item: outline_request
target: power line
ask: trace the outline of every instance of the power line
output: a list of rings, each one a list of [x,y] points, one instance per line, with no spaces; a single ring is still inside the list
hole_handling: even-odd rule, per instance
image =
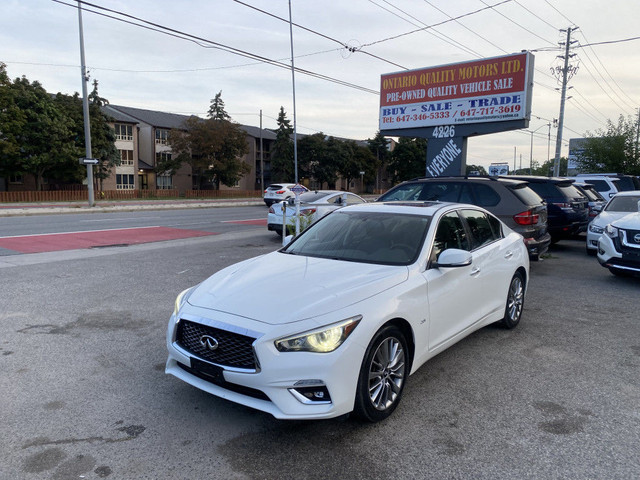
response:
[[[423,31],[457,20],[473,15],[482,11],[487,10],[494,7],[511,2],[512,0],[502,0],[502,1],[493,5],[482,8],[444,21],[421,28],[375,41],[362,45],[361,48],[397,39],[406,36],[419,32]]]
[[[517,26],[538,38],[544,41],[553,45],[553,42],[550,41],[544,38],[532,31],[520,24],[501,12],[494,8],[494,7],[498,5],[490,6],[483,0],[479,0],[482,1],[480,2],[486,5],[493,10],[493,11]]]
[[[278,61],[219,43],[178,30],[154,23],[135,16],[80,0],[81,4],[120,15],[148,25],[142,25],[135,22],[85,8],[83,10],[119,21],[191,42],[196,44],[204,48],[212,48],[236,55],[260,61],[270,65],[285,69],[290,70],[291,66]],[[354,84],[319,73],[295,67],[295,71],[312,77],[355,89],[372,94],[379,95],[378,91],[374,90]],[[78,7],[60,0],[52,0],[53,2],[62,4],[74,8]]]

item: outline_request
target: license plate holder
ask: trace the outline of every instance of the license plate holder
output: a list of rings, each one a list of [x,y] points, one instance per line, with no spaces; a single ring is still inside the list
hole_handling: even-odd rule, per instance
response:
[[[214,383],[220,383],[225,381],[223,373],[223,368],[206,362],[204,362],[195,358],[191,358],[191,368],[195,370],[201,374],[211,378]]]

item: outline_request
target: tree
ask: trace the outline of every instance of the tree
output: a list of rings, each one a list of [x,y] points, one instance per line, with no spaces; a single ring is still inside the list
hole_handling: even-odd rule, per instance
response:
[[[6,70],[6,65],[0,62],[0,176],[6,177],[20,173],[20,162],[21,154],[20,137],[24,131],[26,123],[26,115],[24,111],[18,107],[15,98],[15,90],[12,82],[8,76]]]
[[[608,120],[606,129],[599,129],[593,134],[587,132],[587,139],[583,146],[583,151],[577,160],[581,170],[592,173],[605,172],[612,172],[635,175],[640,175],[640,153],[638,149],[637,137],[639,126],[637,117],[625,117],[621,114],[616,125],[610,120]]]
[[[271,171],[272,181],[277,182],[291,182],[294,178],[294,146],[291,137],[293,130],[282,105],[277,120],[278,127],[276,131],[276,139],[271,149]]]
[[[406,137],[401,137],[393,152],[392,151],[389,167],[393,174],[393,179],[394,183],[418,177],[422,177],[425,175],[426,161],[426,149],[427,143],[426,139],[420,138],[415,139]]]
[[[351,140],[347,140],[343,142],[346,155],[338,157],[339,161],[337,167],[339,175],[347,181],[347,189],[348,191],[352,180],[363,177],[363,181],[370,181],[375,178],[376,172],[376,158],[368,147],[358,145],[357,141]]]
[[[391,158],[391,154],[389,147],[390,140],[383,136],[379,130],[374,138],[368,140],[369,148],[375,157],[375,188],[379,189],[379,180],[388,165]]]
[[[191,166],[194,179],[194,188],[203,188],[205,180],[211,181],[218,189],[221,183],[227,186],[233,186],[250,170],[250,166],[243,162],[241,157],[248,151],[245,132],[236,124],[227,120],[211,118],[204,120],[194,116],[185,121],[182,129],[174,129],[169,132],[168,143],[172,149],[173,153],[171,161],[157,166],[155,171],[174,173],[184,162]]]
[[[225,106],[221,96],[223,91],[219,91],[215,96],[215,98],[211,100],[211,103],[207,117],[216,120],[230,120],[231,118],[225,110]]]
[[[488,175],[487,172],[483,166],[479,165],[467,165],[465,171],[467,176],[468,175]],[[473,173],[473,172],[477,172],[478,173]]]

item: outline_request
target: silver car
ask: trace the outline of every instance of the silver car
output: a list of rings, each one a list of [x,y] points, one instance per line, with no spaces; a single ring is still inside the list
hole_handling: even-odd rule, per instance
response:
[[[606,227],[613,222],[631,213],[637,212],[638,201],[640,201],[640,191],[627,191],[615,194],[604,207],[601,213],[596,216],[590,223],[587,230],[586,249],[587,254],[595,256],[598,249],[598,240],[605,231]]]
[[[353,193],[335,190],[318,190],[300,194],[300,230],[302,230],[315,221],[321,218],[332,211],[345,206],[366,203],[366,201]],[[268,219],[268,231],[275,231],[278,235],[282,235],[283,229],[283,207],[287,225],[294,231],[296,209],[293,197],[292,199],[273,205],[269,208]]]

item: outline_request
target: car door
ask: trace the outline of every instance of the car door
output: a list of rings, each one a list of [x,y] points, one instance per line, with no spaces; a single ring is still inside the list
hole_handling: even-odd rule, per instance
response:
[[[480,321],[499,310],[503,310],[509,281],[510,281],[513,268],[508,261],[515,255],[502,240],[503,239],[501,224],[495,217],[482,211],[473,209],[461,209],[460,214],[464,220],[470,233],[471,249],[473,257],[473,265],[477,272],[479,294],[475,317],[471,323]]]
[[[475,319],[478,306],[482,301],[482,286],[475,265],[451,268],[439,268],[434,266],[441,252],[450,248],[455,248],[470,251],[471,245],[468,232],[457,210],[453,210],[441,216],[435,226],[435,234],[430,256],[430,263],[423,274],[427,284],[429,323],[429,336],[428,347],[430,351],[440,348],[466,329]]]

